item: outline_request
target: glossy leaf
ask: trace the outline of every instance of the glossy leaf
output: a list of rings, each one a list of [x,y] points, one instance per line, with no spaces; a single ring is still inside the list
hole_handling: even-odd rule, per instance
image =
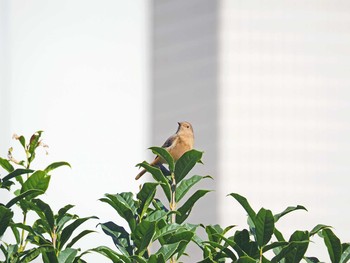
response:
[[[283,247],[281,251],[276,256],[272,258],[271,263],[274,263],[281,262],[281,260],[287,257],[290,253],[294,254],[294,250],[299,246],[302,246],[308,243],[308,241],[292,241],[294,242],[290,242],[287,246]]]
[[[254,223],[255,221],[256,232],[256,236],[258,245],[260,248],[267,244],[270,240],[274,231],[274,218],[272,212],[263,208],[261,208],[255,218]]]
[[[14,171],[14,167],[11,165],[9,161],[0,157],[0,166],[1,166],[8,172],[12,172]]]
[[[124,193],[120,194],[113,195],[109,194],[105,194],[107,198],[103,198],[99,200],[101,201],[110,204],[117,212],[120,216],[128,222],[129,226],[132,231],[134,230],[136,226],[136,222],[135,218],[136,214],[136,207],[130,203],[130,198],[132,197],[132,193]]]
[[[308,263],[321,263],[321,262],[318,258],[314,257],[304,257],[305,261]]]
[[[236,262],[237,263],[254,263],[258,262],[254,259],[248,256],[243,256],[239,258]]]
[[[275,242],[274,242],[263,247],[263,252],[266,252],[272,249],[279,248],[279,247],[283,247],[289,244],[288,242],[284,241],[281,242],[279,241]]]
[[[21,191],[21,193],[23,193],[29,190],[34,189],[40,190],[44,193],[47,189],[50,181],[50,176],[48,176],[46,172],[38,170],[39,171],[34,172],[24,183],[22,186]],[[40,194],[34,194],[30,196],[32,197],[32,198]]]
[[[285,238],[284,238],[282,233],[275,227],[274,231],[274,235],[279,242],[284,242],[285,240]]]
[[[149,206],[153,200],[156,192],[156,188],[158,185],[158,183],[144,183],[141,189],[137,195],[137,198],[140,200],[139,215],[141,221],[143,217],[149,207]]]
[[[169,260],[176,252],[180,244],[180,242],[176,243],[163,245],[157,252],[156,255],[162,254],[165,260]]]
[[[230,193],[232,194],[228,194],[237,200],[245,210],[250,218],[253,219],[255,218],[256,214],[254,210],[251,207],[246,198],[236,193]]]
[[[43,131],[38,131],[32,135],[30,139],[29,145],[28,152],[30,155],[28,160],[30,164],[34,159],[35,157],[35,149],[39,146],[40,142],[40,138]]]
[[[42,246],[44,247],[40,247],[31,249],[30,250],[25,252],[25,256],[23,257],[22,258],[20,262],[27,263],[27,262],[31,262],[39,256],[40,254],[48,252],[53,250],[53,248],[49,246]]]
[[[155,231],[156,223],[154,222],[143,221],[139,224],[138,224],[135,230],[132,234],[133,239],[135,244],[137,248],[137,252],[140,256],[147,249],[150,244],[155,233]]]
[[[74,205],[69,205],[71,204],[67,205],[66,205],[57,212],[59,213],[55,216],[57,224],[59,224],[59,223],[61,220],[67,213],[70,209],[74,207]]]
[[[309,243],[309,233],[306,231],[295,231],[291,236],[289,240],[289,242],[300,241],[307,241],[304,243],[298,244],[294,249],[290,251],[285,258],[286,262],[296,263],[301,261],[305,254],[307,250]]]
[[[163,254],[159,254],[159,255],[154,254],[152,255],[151,255],[147,262],[148,263],[166,263],[165,259],[164,258]]]
[[[71,167],[71,165],[67,162],[55,162],[46,167],[44,171],[47,173],[48,173],[57,168],[62,166],[66,166]]]
[[[121,255],[117,253],[111,249],[105,246],[100,246],[98,247],[90,250],[105,256],[106,257],[113,261],[113,263],[132,263],[132,260],[128,257]]]
[[[212,177],[208,176],[203,176],[195,175],[187,179],[182,180],[178,186],[177,186],[175,194],[176,198],[176,202],[179,202],[192,187],[196,184],[203,179],[207,178],[211,178],[212,180]]]
[[[247,255],[251,257],[257,257],[259,254],[257,243],[250,240],[250,235],[248,230],[244,229],[241,231],[239,230],[235,232],[233,239],[236,245],[237,246],[233,246],[233,247],[237,252],[239,256],[242,256]],[[239,249],[237,247],[238,245]]]
[[[340,261],[340,263],[345,263],[350,262],[350,243],[346,243],[342,244],[342,253]]]
[[[340,261],[342,250],[341,242],[340,242],[339,238],[335,235],[331,229],[327,228],[322,230],[322,234],[324,241],[325,244],[327,248],[328,252],[330,258],[332,263],[336,263]]]
[[[176,183],[180,183],[180,182],[189,172],[195,165],[195,164],[201,160],[203,153],[196,150],[192,150],[185,152],[175,164],[175,171],[174,169]]]
[[[277,222],[280,218],[289,213],[297,210],[303,210],[307,211],[307,210],[304,206],[298,205],[295,207],[291,207],[293,206],[288,207],[282,212],[278,214],[274,215],[275,222]]]
[[[324,229],[330,228],[330,226],[321,224],[316,225],[312,230],[311,229],[310,236],[312,236],[318,233]]]
[[[34,198],[33,203],[37,205],[40,210],[40,211],[38,214],[41,218],[47,222],[50,228],[51,232],[53,231],[55,223],[54,220],[54,215],[52,210],[48,204],[39,199],[35,199]]]
[[[28,196],[39,195],[43,193],[43,191],[35,189],[31,189],[31,190],[26,191],[20,194],[9,201],[5,206],[9,208],[18,202],[19,201]]]
[[[104,233],[111,237],[113,241],[116,246],[125,256],[129,256],[132,255],[132,248],[129,234],[123,227],[119,226],[112,222],[107,222],[100,225]]]
[[[83,230],[83,231],[73,238],[72,237],[72,241],[67,244],[66,247],[69,248],[71,247],[78,241],[83,237],[91,233],[96,233],[96,231],[90,230]]]
[[[178,212],[180,212],[180,215],[177,215],[176,218],[176,223],[178,223],[180,224],[184,222],[188,216],[194,205],[199,199],[209,192],[211,191],[209,190],[198,190],[178,209]]]
[[[13,178],[24,174],[28,174],[34,172],[33,170],[29,169],[18,169],[14,170],[14,171],[10,173],[1,180],[4,182],[5,182]]]
[[[62,230],[61,236],[59,244],[59,249],[62,249],[63,247],[72,235],[75,230],[82,224],[88,220],[93,219],[99,219],[95,216],[90,216],[92,217],[79,218],[69,225]]]
[[[148,149],[151,149],[153,153],[159,156],[169,165],[169,169],[170,173],[174,172],[175,163],[173,158],[172,157],[166,149],[161,147],[151,147]]]
[[[0,237],[2,236],[8,227],[14,214],[13,213],[10,209],[4,206],[0,205]]]
[[[151,166],[146,162],[144,162],[136,165],[145,169],[152,174],[152,176],[156,181],[160,183],[165,195],[166,196],[168,201],[170,202],[171,198],[171,187],[169,183],[169,180],[167,179],[159,168]]]
[[[77,249],[67,248],[66,249],[60,252],[58,256],[58,262],[61,263],[73,263],[74,260],[78,252],[78,250]]]

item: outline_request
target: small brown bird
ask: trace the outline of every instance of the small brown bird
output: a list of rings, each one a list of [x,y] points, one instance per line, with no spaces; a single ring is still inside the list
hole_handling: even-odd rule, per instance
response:
[[[194,135],[192,125],[188,122],[178,122],[178,128],[175,134],[168,138],[162,146],[164,148],[168,151],[175,161],[176,161],[186,152],[193,149],[194,141]],[[153,162],[150,163],[150,165],[155,166],[164,163],[164,160],[157,155]],[[146,173],[145,168],[136,176],[135,180],[138,180],[142,175]]]

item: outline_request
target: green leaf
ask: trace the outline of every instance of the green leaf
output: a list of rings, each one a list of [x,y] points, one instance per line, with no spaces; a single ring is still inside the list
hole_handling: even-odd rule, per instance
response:
[[[248,256],[243,256],[239,258],[236,262],[237,263],[254,263],[258,262],[254,259]]]
[[[274,215],[275,222],[277,222],[280,218],[289,213],[296,210],[303,210],[307,211],[307,210],[304,206],[298,205],[295,207],[288,207],[282,212],[278,214]]]
[[[78,250],[77,249],[67,248],[66,249],[60,252],[58,256],[58,262],[61,263],[73,263],[74,260],[78,252]]]
[[[163,245],[157,252],[156,254],[158,255],[162,254],[165,260],[167,260],[171,258],[177,251],[178,248],[180,244],[180,242],[176,243],[170,244],[167,244]]]
[[[112,260],[113,263],[129,263],[133,262],[129,259],[129,257],[124,256],[117,253],[111,249],[105,246],[101,246],[90,250],[100,254],[103,255],[111,260]]]
[[[321,263],[321,262],[318,258],[314,257],[304,257],[305,261],[308,263]]]
[[[195,175],[191,177],[192,178],[182,180],[178,186],[177,186],[175,194],[176,200],[176,202],[179,202],[192,187],[196,184],[203,179],[208,178],[213,178],[210,176],[203,176]]]
[[[141,189],[137,195],[137,197],[140,201],[139,214],[140,221],[143,217],[149,207],[150,204],[153,200],[156,192],[156,188],[158,185],[158,183],[144,183]]]
[[[162,225],[160,228],[158,223],[157,227],[156,232],[154,236],[153,241],[163,238],[165,238],[171,234],[176,232],[179,228],[182,228],[182,226],[178,224],[175,223],[169,224],[164,223],[164,228]]]
[[[171,187],[168,180],[164,175],[160,169],[156,167],[154,167],[150,165],[146,162],[142,162],[144,163],[139,163],[137,166],[141,167],[147,170],[152,176],[156,181],[160,183],[163,190],[169,202],[170,202],[171,198]]]
[[[152,147],[148,148],[151,149],[153,153],[159,156],[169,165],[169,169],[170,173],[174,172],[174,167],[175,165],[174,160],[167,150],[165,148],[159,147]]]
[[[75,230],[82,224],[88,220],[93,219],[98,219],[98,217],[94,216],[90,216],[92,217],[79,218],[69,225],[62,230],[61,236],[59,244],[59,249],[62,249],[65,244],[72,235]]]
[[[136,222],[135,218],[137,215],[137,209],[134,203],[134,202],[133,198],[132,200],[133,194],[130,192],[126,193],[117,194],[113,195],[109,194],[104,195],[108,198],[103,198],[99,200],[101,201],[110,204],[117,212],[120,216],[128,222],[129,226],[132,231],[134,230],[136,226]]]
[[[34,172],[24,183],[22,186],[21,191],[21,193],[23,193],[29,190],[33,189],[42,190],[43,194],[47,189],[50,181],[50,177],[46,172],[38,170],[39,171]],[[40,194],[35,194],[31,195],[31,199],[32,198],[39,195]]]
[[[276,241],[278,242],[274,242],[263,247],[263,252],[266,252],[272,249],[279,248],[279,247],[283,247],[289,244],[288,242],[284,241]]]
[[[342,244],[342,253],[340,261],[340,263],[346,263],[350,261],[350,243],[346,243]]]
[[[228,194],[237,200],[245,210],[250,218],[254,220],[256,216],[256,214],[254,210],[251,207],[246,198],[236,193],[230,193],[232,194]]]
[[[260,248],[267,244],[270,240],[274,231],[274,218],[272,212],[263,208],[261,208],[255,218],[254,223],[255,221],[256,232],[256,236],[258,245]]]
[[[38,131],[32,135],[30,139],[28,153],[29,151],[30,156],[28,160],[30,164],[34,159],[35,157],[35,149],[39,146],[40,142],[39,142],[41,135],[43,131]]]
[[[312,236],[318,233],[322,230],[328,228],[329,228],[331,227],[326,225],[320,224],[316,225],[312,230],[311,229],[310,236]]]
[[[9,161],[0,157],[0,166],[1,166],[8,172],[13,172],[14,170],[13,166],[11,165]]]
[[[59,167],[63,166],[67,166],[71,168],[71,165],[67,162],[55,162],[46,167],[44,171],[47,173],[48,173],[53,170]]]
[[[154,221],[158,221],[164,218],[169,214],[163,210],[156,210],[148,214],[146,219],[148,219],[146,220],[152,222]]]
[[[182,206],[178,209],[178,213],[179,211],[181,215],[177,215],[176,218],[176,223],[178,223],[180,224],[184,222],[188,216],[194,205],[199,199],[209,192],[211,191],[209,190],[197,190]]]
[[[34,172],[33,170],[29,169],[17,169],[15,170],[3,178],[2,181],[5,182],[13,178],[23,174],[28,174]]]
[[[327,228],[322,230],[322,235],[330,257],[332,263],[337,263],[339,262],[341,257],[342,249],[341,243],[338,237],[333,233],[331,229],[330,229]]]
[[[147,262],[148,263],[166,263],[166,262],[163,255],[161,254],[158,255],[154,254],[152,255],[151,255]],[[144,262],[146,263],[146,261]]]
[[[61,219],[65,216],[70,209],[74,207],[74,205],[71,205],[69,204],[65,206],[59,210],[57,216],[56,214],[56,219],[57,225],[60,224]]]
[[[4,206],[0,205],[0,237],[2,236],[8,227],[14,214],[13,213],[10,209]]]
[[[68,243],[66,247],[69,248],[71,247],[78,241],[83,237],[91,233],[96,233],[96,231],[90,230],[83,230],[82,232],[77,235],[77,236],[73,238],[71,242]]]
[[[119,226],[112,222],[107,222],[100,225],[104,233],[111,237],[113,241],[116,246],[125,256],[129,256],[133,254],[133,249],[131,245],[130,239],[130,235],[129,234],[123,227]]]
[[[145,220],[138,224],[135,230],[132,234],[132,237],[137,248],[137,254],[142,255],[143,253],[148,247],[155,233],[156,222],[150,222]]]
[[[271,263],[274,263],[281,262],[281,260],[287,257],[290,253],[294,254],[295,253],[294,250],[299,246],[304,246],[304,245],[309,243],[309,241],[291,241],[287,246],[283,247],[281,251],[276,256],[272,258]]]
[[[41,254],[50,251],[51,251],[54,249],[50,246],[44,246],[42,247],[34,248],[27,251],[26,252],[25,256],[22,258],[20,262],[27,263],[27,262],[31,262]]]
[[[285,239],[280,231],[275,227],[274,232],[274,234],[276,238],[279,242],[284,242],[285,240]]]
[[[289,242],[298,241],[306,241],[306,243],[302,243],[298,245],[292,250],[289,252],[285,258],[286,262],[296,263],[301,261],[304,256],[305,252],[306,253],[309,243],[309,235],[308,231],[295,231],[291,236]]]
[[[206,241],[203,243],[208,244],[206,247],[207,249],[208,247],[214,252],[209,252],[212,254],[211,257],[217,260],[219,256],[220,257],[229,258],[233,260],[233,262],[236,262],[237,258],[233,252],[225,246],[213,241]],[[202,262],[206,262],[204,261],[199,261]],[[210,261],[208,262],[212,262],[214,261]],[[214,257],[213,255],[214,254]]]
[[[219,235],[216,234],[223,234],[223,230],[220,225],[216,225],[218,224],[214,225],[209,225],[205,227],[205,230],[208,236],[209,240],[215,242],[220,243],[221,239]]]
[[[13,205],[27,196],[32,195],[32,196],[35,195],[39,195],[43,193],[43,191],[35,189],[30,189],[32,190],[29,190],[20,194],[14,198],[9,201],[6,205],[6,207],[10,208]]]
[[[36,204],[40,210],[41,211],[37,214],[45,221],[46,221],[50,228],[50,232],[52,233],[54,228],[55,223],[54,220],[54,215],[52,210],[48,204],[39,199],[35,199],[33,200],[32,200],[34,204]]]
[[[243,231],[237,230],[235,233],[233,239],[236,245],[232,246],[237,252],[239,256],[242,256],[247,255],[251,257],[257,257],[259,256],[259,252],[258,247],[256,242],[252,242],[250,239],[250,235],[248,230],[246,229],[241,230]]]
[[[175,164],[175,171],[174,169],[176,183],[180,183],[180,182],[189,172],[195,165],[196,163],[200,161],[203,154],[204,153],[193,149],[184,153],[177,161]]]

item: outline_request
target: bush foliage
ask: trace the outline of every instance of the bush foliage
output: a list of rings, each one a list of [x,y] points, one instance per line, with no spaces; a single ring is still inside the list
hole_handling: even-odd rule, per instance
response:
[[[237,262],[241,263],[260,262],[320,262],[317,257],[307,255],[307,249],[314,236],[318,235],[322,237],[332,263],[345,263],[350,261],[350,244],[341,242],[329,226],[320,224],[309,230],[297,230],[289,237],[285,237],[278,229],[278,221],[288,214],[297,210],[307,210],[302,206],[287,207],[282,213],[273,214],[271,210],[262,208],[255,212],[245,197],[234,192],[228,195],[239,203],[248,215],[247,225],[246,229],[233,231],[234,226],[206,225],[189,223],[188,217],[198,200],[208,194],[211,190],[201,189],[191,191],[201,180],[213,179],[209,176],[189,175],[192,169],[201,159],[203,153],[195,150],[185,153],[176,163],[165,149],[157,147],[150,148],[154,154],[161,156],[168,163],[168,168],[151,166],[146,162],[138,164],[152,175],[154,181],[144,183],[137,194],[126,192],[106,195],[99,200],[106,204],[120,217],[126,221],[126,228],[111,221],[97,224],[104,233],[112,238],[115,247],[99,246],[82,252],[76,243],[85,236],[96,231],[88,229],[78,232],[82,224],[89,220],[97,220],[97,216],[81,217],[70,213],[73,205],[68,204],[55,213],[50,206],[42,198],[49,186],[51,174],[57,168],[70,165],[66,162],[54,162],[42,170],[32,170],[31,165],[34,160],[37,147],[44,146],[41,140],[42,131],[38,131],[31,136],[28,142],[23,136],[16,136],[25,153],[25,160],[16,161],[10,148],[8,158],[0,158],[0,164],[6,176],[0,176],[0,187],[2,191],[8,191],[13,197],[9,200],[0,200],[0,262],[30,262],[37,258],[46,263],[71,263],[86,262],[83,257],[87,253],[98,253],[113,262],[144,263],[180,262],[185,259],[192,261],[187,248],[190,243],[194,243],[202,253],[202,263],[217,262]],[[27,217],[29,212],[35,217],[34,224],[28,224]],[[200,228],[207,234],[205,238],[198,236]],[[13,236],[13,242],[4,239],[6,231],[6,237]],[[160,191],[164,197],[161,201],[158,197]],[[22,218],[18,223],[15,218]]]

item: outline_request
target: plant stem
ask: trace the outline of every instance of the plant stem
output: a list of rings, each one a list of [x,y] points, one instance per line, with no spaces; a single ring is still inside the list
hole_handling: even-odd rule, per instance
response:
[[[20,242],[20,246],[19,251],[24,251],[25,247],[24,240],[25,230],[23,229],[22,228]],[[27,212],[23,212],[23,225],[27,224],[26,223]]]
[[[176,184],[175,175],[173,172],[171,175],[172,180],[171,189],[171,201],[169,207],[170,205],[170,211],[176,211],[176,198],[175,200]],[[176,223],[176,214],[174,213],[172,213],[171,218],[171,224]],[[170,260],[170,263],[176,263],[176,257],[177,256],[173,255]]]

